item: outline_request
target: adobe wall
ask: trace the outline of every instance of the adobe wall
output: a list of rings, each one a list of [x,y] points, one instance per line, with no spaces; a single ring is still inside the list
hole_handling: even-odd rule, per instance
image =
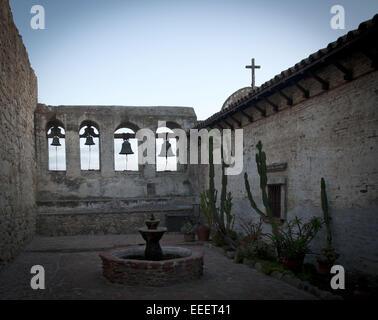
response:
[[[0,7],[0,146],[0,266],[6,264],[17,254],[20,249],[31,237],[34,233],[35,229],[36,210],[35,203],[36,179],[36,170],[34,132],[34,112],[37,105],[37,79],[30,65],[29,59],[21,37],[14,23],[12,14],[7,0],[0,0]]]
[[[267,104],[268,117],[263,119],[256,109],[252,113],[256,121],[248,125],[243,119],[244,128],[244,171],[238,176],[229,176],[228,187],[234,198],[234,212],[238,217],[254,215],[258,219],[248,201],[243,178],[244,172],[248,172],[253,195],[261,208],[261,194],[255,160],[256,144],[261,139],[267,158],[267,164],[287,164],[287,168],[280,171],[268,173],[268,179],[285,182],[286,195],[285,204],[285,218],[290,219],[296,216],[307,218],[314,216],[322,216],[320,192],[320,178],[325,177],[330,210],[333,221],[334,245],[341,254],[340,262],[349,270],[356,269],[371,273],[378,273],[378,171],[377,167],[378,151],[378,71],[371,71],[371,62],[362,55],[356,55],[342,62],[353,68],[356,80],[345,82],[342,73],[332,66],[318,73],[324,78],[331,81],[330,91],[321,91],[320,84],[311,79],[303,80],[302,85],[310,89],[311,99],[304,99],[292,87],[284,90],[294,96],[294,107],[287,106],[285,101],[276,96],[270,98],[280,106],[280,111],[275,114]],[[203,166],[200,175],[202,190],[208,187],[208,169]],[[326,236],[321,232],[314,242],[314,251],[325,245]],[[216,168],[216,183],[220,193],[220,168]]]

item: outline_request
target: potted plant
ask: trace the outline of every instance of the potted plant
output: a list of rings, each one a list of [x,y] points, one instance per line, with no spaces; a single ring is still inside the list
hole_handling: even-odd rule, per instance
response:
[[[280,252],[279,257],[284,268],[292,271],[299,274],[302,269],[303,264],[306,253],[308,253],[308,248],[305,242],[298,239],[296,239],[291,241],[281,248]]]
[[[267,235],[272,241],[278,251],[278,255],[284,267],[296,273],[300,272],[302,268],[305,255],[310,252],[309,245],[312,240],[320,229],[322,225],[321,219],[313,217],[310,222],[303,224],[300,218],[296,217],[285,226],[276,229],[274,235]]]
[[[337,259],[338,259],[339,255],[336,251],[332,245],[326,247],[321,249],[321,253],[316,259],[318,263],[318,273],[322,275],[329,275],[332,267]]]
[[[181,231],[184,235],[184,240],[187,242],[191,242],[195,240],[195,227],[188,221],[182,226]]]
[[[339,256],[332,244],[332,236],[330,223],[331,219],[328,209],[328,204],[326,191],[325,182],[324,178],[321,178],[321,202],[324,220],[325,225],[327,230],[327,246],[321,249],[321,254],[317,256],[318,268],[318,273],[322,275],[329,275],[332,267]]]
[[[243,236],[241,236],[240,245],[245,248],[249,245],[248,244],[252,243],[258,240],[261,240],[263,235],[262,230],[262,219],[260,216],[259,222],[255,222],[252,218],[248,219],[248,220],[241,218],[241,228],[243,232]]]

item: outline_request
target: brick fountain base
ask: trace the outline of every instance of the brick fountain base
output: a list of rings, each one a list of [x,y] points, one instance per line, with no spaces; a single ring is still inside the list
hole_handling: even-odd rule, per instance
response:
[[[163,253],[164,254],[181,256],[179,258],[157,261],[130,259],[126,257],[139,256],[143,258],[145,247],[131,247],[115,249],[101,253],[100,256],[103,266],[103,274],[109,281],[129,285],[164,286],[170,285],[176,283],[197,279],[201,277],[203,273],[203,258],[204,254],[201,249],[190,249],[179,247],[162,247]]]

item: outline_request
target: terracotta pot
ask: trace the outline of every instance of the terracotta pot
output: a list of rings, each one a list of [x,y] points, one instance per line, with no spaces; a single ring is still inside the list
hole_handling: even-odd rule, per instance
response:
[[[294,258],[289,258],[283,255],[281,255],[281,260],[284,268],[285,268],[294,272],[295,273],[299,273],[301,272],[304,260],[304,256],[305,255]]]
[[[323,275],[330,275],[330,271],[334,263],[328,262],[324,262],[318,261],[318,274]]]
[[[189,233],[191,234],[184,234],[184,240],[187,242],[191,242],[195,241],[195,234],[193,233]]]
[[[198,240],[203,241],[209,241],[210,234],[211,228],[205,225],[201,225],[197,228],[197,232]]]

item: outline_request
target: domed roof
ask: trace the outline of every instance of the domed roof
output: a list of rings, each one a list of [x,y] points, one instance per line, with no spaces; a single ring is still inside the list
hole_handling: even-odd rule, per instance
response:
[[[229,96],[224,103],[221,109],[222,110],[226,109],[229,105],[233,103],[242,98],[246,97],[249,93],[253,91],[252,87],[245,87],[238,90]]]

